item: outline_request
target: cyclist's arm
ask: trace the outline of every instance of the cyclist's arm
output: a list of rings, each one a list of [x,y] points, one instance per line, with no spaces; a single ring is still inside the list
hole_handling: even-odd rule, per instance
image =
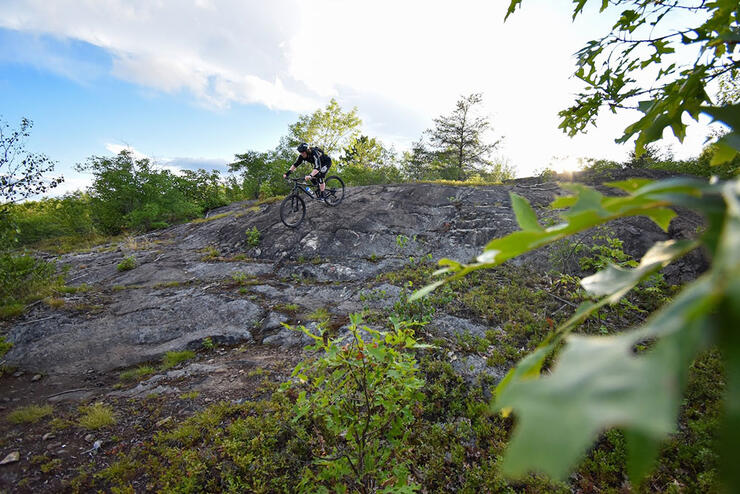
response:
[[[300,165],[302,161],[304,161],[302,157],[300,156],[299,155],[295,163],[291,165],[289,169],[285,174],[286,177],[296,169],[298,165]]]

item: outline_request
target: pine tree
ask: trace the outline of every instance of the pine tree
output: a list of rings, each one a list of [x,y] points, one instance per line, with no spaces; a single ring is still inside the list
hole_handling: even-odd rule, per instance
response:
[[[500,144],[500,139],[493,142],[485,142],[486,134],[492,129],[488,118],[477,114],[475,106],[482,103],[482,94],[474,93],[467,97],[462,97],[457,101],[455,110],[451,114],[434,119],[435,128],[427,131],[433,148],[442,160],[449,163],[457,170],[458,178],[464,178],[467,173],[490,163],[489,159],[490,153]]]

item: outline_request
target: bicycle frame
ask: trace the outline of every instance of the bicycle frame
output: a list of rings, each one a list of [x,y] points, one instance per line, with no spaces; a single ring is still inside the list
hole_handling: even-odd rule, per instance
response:
[[[293,184],[293,188],[289,194],[300,195],[295,191],[298,190],[312,199],[316,199],[316,193],[315,188],[319,186],[306,182],[305,180],[288,178]],[[308,186],[313,191],[309,193],[309,192],[304,188]]]

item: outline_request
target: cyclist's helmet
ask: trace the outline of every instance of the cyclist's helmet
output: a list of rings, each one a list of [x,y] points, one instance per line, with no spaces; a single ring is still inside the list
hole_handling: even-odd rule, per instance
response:
[[[305,142],[298,145],[297,150],[300,153],[305,152],[307,151],[309,147],[307,143],[306,144]]]

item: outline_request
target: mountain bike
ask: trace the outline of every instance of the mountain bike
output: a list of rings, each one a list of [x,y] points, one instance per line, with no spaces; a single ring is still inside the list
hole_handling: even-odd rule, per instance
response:
[[[282,202],[280,208],[280,214],[281,220],[288,228],[297,228],[302,222],[305,216],[306,208],[305,200],[300,195],[304,194],[311,200],[323,201],[327,206],[334,207],[341,203],[344,197],[344,182],[337,176],[329,176],[324,180],[325,184],[324,195],[322,199],[318,197],[319,188],[318,184],[310,183],[298,178],[287,178],[287,180],[292,183],[292,190]]]

